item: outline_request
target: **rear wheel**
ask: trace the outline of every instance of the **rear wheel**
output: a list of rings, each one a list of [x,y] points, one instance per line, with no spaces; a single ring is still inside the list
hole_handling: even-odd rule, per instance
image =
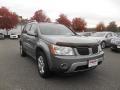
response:
[[[38,52],[37,58],[38,64],[38,69],[39,73],[42,78],[48,78],[50,75],[50,73],[47,60],[46,56],[43,52],[39,51],[41,52]]]
[[[23,58],[24,57],[26,56],[26,52],[23,50],[23,46],[21,44],[20,47],[20,54]]]

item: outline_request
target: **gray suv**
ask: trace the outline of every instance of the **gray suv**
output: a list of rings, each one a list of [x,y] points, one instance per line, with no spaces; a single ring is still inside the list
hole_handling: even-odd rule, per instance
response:
[[[49,76],[51,72],[71,73],[73,72],[84,71],[88,70],[93,69],[99,65],[100,64],[101,64],[104,59],[104,53],[102,50],[100,44],[96,41],[98,40],[89,39],[85,37],[81,37],[77,36],[75,32],[72,31],[63,25],[59,24],[51,23],[45,23],[29,22],[24,28],[21,35],[20,42],[20,52],[21,56],[25,56],[28,55],[32,57],[33,57],[33,59],[37,60],[38,64],[38,70],[41,77],[45,78]]]

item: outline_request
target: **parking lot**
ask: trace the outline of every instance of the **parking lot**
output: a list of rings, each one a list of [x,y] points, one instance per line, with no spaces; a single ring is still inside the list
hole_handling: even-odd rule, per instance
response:
[[[4,39],[6,40],[0,40],[0,90],[120,90],[120,53],[114,52],[110,52],[112,51],[108,48],[105,49],[105,61],[99,66],[94,70],[88,72],[84,72],[76,73],[72,75],[63,75],[55,74],[50,78],[46,79],[42,79],[39,75],[37,69],[37,63],[30,58],[31,57],[26,57],[24,58],[20,56],[19,51],[19,41],[17,40],[10,40]]]

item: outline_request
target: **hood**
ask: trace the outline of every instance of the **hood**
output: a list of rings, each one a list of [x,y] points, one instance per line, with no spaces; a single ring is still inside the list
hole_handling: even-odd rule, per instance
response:
[[[44,38],[43,39],[53,44],[64,46],[74,46],[72,47],[76,46],[74,47],[79,46],[85,46],[98,45],[98,41],[94,39],[91,39],[87,37],[73,36],[57,36],[53,35],[55,36],[51,35],[46,35],[42,37]]]

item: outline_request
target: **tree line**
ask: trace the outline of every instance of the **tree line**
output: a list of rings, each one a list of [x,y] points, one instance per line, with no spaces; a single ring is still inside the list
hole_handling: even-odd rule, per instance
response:
[[[27,21],[32,20],[36,20],[38,22],[52,22],[50,18],[45,14],[43,10],[37,10],[34,14],[29,20],[27,19],[22,19],[22,16],[18,16],[16,13],[11,11],[5,7],[1,7],[0,10],[0,29],[6,29],[6,31],[8,31],[13,28],[18,24],[25,24]],[[55,22],[58,23],[62,24],[71,29],[77,32],[81,32],[86,31],[87,22],[82,18],[80,17],[76,17],[71,20],[64,14],[60,14],[56,20]],[[117,24],[113,21],[111,22],[110,22],[108,26],[105,26],[104,23],[99,23],[97,26],[96,24],[95,31],[120,31],[120,27],[117,27]]]
[[[117,23],[116,25],[115,21],[110,22],[106,27],[104,24],[105,23],[99,23],[96,27],[95,31],[109,31],[116,32],[120,31],[120,27],[117,27]]]
[[[55,22],[58,23],[62,24],[71,29],[75,30],[76,32],[80,32],[85,31],[86,27],[86,25],[87,25],[85,20],[79,17],[72,18],[74,19],[72,20],[71,22],[65,14],[60,14],[58,18],[57,18]],[[52,22],[50,18],[47,16],[46,15],[43,10],[38,10],[38,12],[37,10],[31,18],[31,20],[36,20],[38,22]]]

